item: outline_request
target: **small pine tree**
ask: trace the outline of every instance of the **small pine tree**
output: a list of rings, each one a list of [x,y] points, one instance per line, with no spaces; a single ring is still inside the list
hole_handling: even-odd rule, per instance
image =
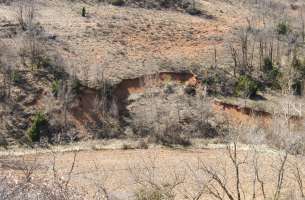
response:
[[[82,9],[82,17],[86,17],[86,8],[84,6]]]
[[[276,30],[279,35],[287,35],[287,34],[289,31],[289,25],[285,22],[281,22],[277,25]]]
[[[46,119],[44,114],[40,112],[37,112],[30,128],[27,130],[27,134],[31,142],[34,142],[39,140],[41,135],[41,128],[47,124],[47,119]]]

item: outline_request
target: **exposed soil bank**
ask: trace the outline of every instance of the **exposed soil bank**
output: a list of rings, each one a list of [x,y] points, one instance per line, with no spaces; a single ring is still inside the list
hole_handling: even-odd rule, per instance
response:
[[[194,86],[194,87],[198,84],[198,80],[194,74],[187,72],[159,72],[161,73],[147,75],[138,77],[131,79],[125,79],[116,85],[111,89],[112,102],[102,102],[107,104],[106,109],[110,110],[121,118],[129,114],[126,108],[128,104],[128,99],[129,95],[134,94],[144,93],[146,89],[151,87],[160,86],[169,82],[174,83]],[[86,87],[82,87],[80,92],[70,110],[72,114],[72,121],[74,121],[78,129],[82,129],[85,134],[85,126],[98,122],[100,117],[102,117],[101,110],[99,112],[101,101],[101,94],[99,90]],[[111,104],[115,104],[114,106]],[[113,106],[113,108],[109,107]]]
[[[146,90],[152,87],[158,87],[170,83],[181,84],[185,86],[191,86],[196,87],[199,83],[197,76],[189,72],[161,72],[156,74],[151,74],[130,79],[125,79],[113,87],[112,92],[112,97],[114,100],[116,111],[120,119],[121,120],[129,114],[127,109],[128,103],[128,97],[133,94],[140,94],[145,93]],[[232,123],[236,124],[255,125],[259,125],[260,127],[267,128],[271,126],[274,120],[274,114],[263,110],[260,110],[245,106],[242,106],[224,102],[220,100],[216,100],[212,103],[213,111],[216,113],[227,118]],[[82,91],[77,104],[73,109],[74,118],[78,121],[79,124],[85,124],[97,121],[99,113],[97,110],[98,94],[97,90],[87,88]],[[289,122],[295,127],[299,126],[302,127],[301,124],[304,123],[304,118],[299,116],[291,115],[289,118]]]
[[[131,79],[125,79],[120,82],[115,88],[113,94],[116,99],[120,114],[122,114],[127,111],[126,110],[128,96],[132,94],[144,93],[146,89],[155,86],[159,86],[168,82],[173,82],[187,85],[196,86],[198,83],[197,76],[189,72],[159,72],[161,73],[146,75]]]
[[[217,100],[216,99],[213,103],[213,108],[215,112],[223,112],[225,116],[230,121],[234,123],[240,124],[253,125],[259,125],[264,128],[266,128],[270,127],[274,119],[274,115],[268,112],[262,110],[258,110],[248,107],[244,107],[227,103]],[[302,123],[304,122],[304,118],[299,116],[291,115],[292,116],[288,116],[289,123],[290,123],[296,127],[302,127]]]
[[[241,107],[237,105],[230,104],[216,100],[213,103],[213,110],[216,112],[222,112],[223,115],[230,121],[237,124],[241,124],[254,125],[259,123],[262,127],[267,128],[270,124],[272,119],[272,115],[268,112],[255,110],[247,107]]]

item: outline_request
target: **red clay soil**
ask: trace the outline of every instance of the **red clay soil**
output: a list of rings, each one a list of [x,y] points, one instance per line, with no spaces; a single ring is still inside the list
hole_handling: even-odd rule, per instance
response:
[[[144,93],[146,88],[153,86],[159,86],[168,82],[174,82],[179,84],[190,85],[195,87],[200,83],[195,75],[189,72],[161,72],[157,74],[152,74],[131,79],[124,79],[114,88],[113,95],[116,100],[117,105],[120,116],[126,114],[127,99],[129,95],[134,94]],[[219,101],[213,101],[213,111],[219,113],[223,116],[226,116],[229,121],[234,124],[259,125],[264,128],[269,128],[273,120],[272,114],[265,111],[257,110],[247,107],[243,107]],[[92,122],[96,122],[98,116],[95,105],[98,92],[93,89],[86,88],[79,97],[77,105],[72,108],[72,120],[77,121],[78,127],[83,129],[86,124]],[[296,125],[302,122],[304,120],[292,115],[290,119],[292,123]]]
[[[72,110],[71,108],[73,115],[74,113],[75,118],[82,122],[90,122],[95,121],[96,117],[94,114],[96,110],[94,106],[95,105],[95,101],[97,97],[97,93],[95,90],[86,88],[88,89],[84,90],[83,90],[81,95],[79,95],[77,103],[77,105],[73,106]]]
[[[120,116],[127,113],[126,109],[127,103],[126,101],[129,95],[137,93],[143,93],[146,87],[150,86],[154,86],[161,85],[167,82],[173,82],[181,84],[196,86],[198,84],[198,80],[194,74],[185,72],[159,72],[161,73],[143,76],[132,79],[126,79],[121,81],[114,89],[113,93],[113,97],[115,98]],[[97,122],[99,119],[99,114],[96,109],[96,103],[98,92],[97,90],[88,88],[83,88],[77,100],[70,110],[71,115],[69,120],[75,124],[79,130],[85,133],[86,127],[85,129],[86,124],[91,123]]]
[[[241,107],[237,105],[234,105],[223,102],[218,101],[214,101],[213,106],[213,110],[216,112],[222,112],[222,115],[226,116],[229,121],[235,124],[243,124],[252,126],[257,125],[261,126],[263,128],[267,128],[271,126],[273,120],[274,120],[272,114],[265,111],[257,110],[247,107]],[[302,127],[302,123],[304,123],[304,119],[302,117],[294,116],[290,116],[289,118],[289,122],[292,126],[296,128],[298,127]]]
[[[89,123],[94,123],[98,121],[99,121],[99,114],[95,105],[96,105],[98,92],[93,89],[87,88],[81,91],[81,95],[79,95],[77,100],[70,110],[71,115],[69,120],[71,120],[78,130],[84,134],[85,137],[86,133],[86,125]]]
[[[213,109],[214,111],[219,113],[220,112],[231,122],[235,124],[256,125],[259,123],[261,127],[266,128],[270,126],[272,118],[272,114],[262,111],[256,111],[249,108],[243,108],[236,105],[229,104],[217,101],[214,101],[213,105]]]

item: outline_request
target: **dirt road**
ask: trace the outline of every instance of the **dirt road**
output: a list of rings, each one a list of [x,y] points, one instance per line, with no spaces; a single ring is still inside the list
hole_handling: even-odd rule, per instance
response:
[[[182,182],[175,188],[176,199],[187,199],[187,197],[195,196],[206,184],[209,178],[202,170],[203,166],[210,167],[226,179],[227,184],[233,189],[236,180],[233,166],[227,154],[227,149],[159,149],[119,150],[89,150],[76,152],[47,153],[41,154],[30,154],[13,158],[2,158],[2,173],[15,165],[14,172],[22,174],[22,170],[16,166],[28,166],[33,165],[34,161],[37,168],[35,172],[37,177],[53,177],[53,166],[59,174],[65,178],[67,178],[73,164],[74,157],[75,155],[75,164],[71,176],[71,184],[88,193],[88,199],[94,199],[93,197],[99,187],[107,188],[109,194],[117,199],[133,199],[133,194],[142,186],[150,182],[156,183],[161,186],[173,184],[177,182]],[[260,172],[260,175],[266,183],[265,190],[272,195],[275,190],[275,186],[277,178],[277,169],[281,157],[278,152],[265,151],[257,154]],[[242,186],[242,190],[245,196],[252,196],[252,186],[254,173],[253,168],[253,152],[249,150],[239,150],[237,155],[239,161],[243,162],[240,169]],[[288,181],[283,186],[285,194],[298,187],[290,187],[296,183]],[[204,199],[213,199],[207,194]],[[291,158],[289,162],[293,163],[294,159]],[[231,192],[234,194],[234,188]],[[258,196],[262,194],[257,192]]]

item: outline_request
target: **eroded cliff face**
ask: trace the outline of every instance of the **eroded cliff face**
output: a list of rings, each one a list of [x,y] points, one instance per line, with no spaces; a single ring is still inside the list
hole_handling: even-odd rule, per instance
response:
[[[244,124],[248,126],[259,126],[263,128],[269,128],[274,121],[275,116],[267,110],[258,110],[249,106],[241,106],[237,104],[214,100],[213,97],[203,98],[205,87],[197,78],[198,77],[190,72],[172,72],[168,71],[129,79],[124,79],[117,84],[103,88],[97,89],[81,86],[79,94],[75,95],[65,111],[62,97],[54,97],[50,89],[50,82],[43,81],[37,77],[28,78],[23,85],[13,85],[11,93],[11,100],[17,104],[11,108],[16,109],[11,117],[7,114],[2,115],[4,125],[3,140],[6,140],[8,144],[17,144],[19,140],[23,141],[26,136],[26,130],[30,127],[33,116],[39,111],[46,112],[49,122],[50,134],[55,133],[62,136],[63,129],[65,133],[69,132],[69,136],[76,140],[86,139],[94,137],[116,137],[126,132],[126,129],[139,129],[136,131],[151,131],[144,126],[153,126],[164,129],[173,124],[178,125],[180,130],[188,134],[200,135],[202,130],[206,128],[206,124],[201,124],[207,122],[215,127],[225,119],[233,126]],[[286,116],[291,127],[295,130],[299,127],[304,127],[304,118],[296,115]],[[215,132],[209,124],[208,132]],[[210,136],[207,132],[203,136]],[[38,83],[39,87],[33,87]],[[29,95],[34,91],[35,95]]]
[[[223,116],[233,125],[244,125],[252,127],[260,127],[266,129],[271,128],[274,124],[279,123],[288,123],[292,131],[297,131],[304,130],[304,125],[305,121],[303,116],[294,114],[289,114],[281,112],[275,112],[271,113],[267,111],[260,109],[253,108],[250,106],[241,106],[236,104],[228,103],[218,100],[214,100],[212,105],[215,112]],[[285,120],[283,121],[276,121],[278,120]]]
[[[124,79],[116,85],[110,85],[106,88],[95,89],[82,86],[78,95],[74,99],[69,110],[69,118],[71,121],[77,128],[80,132],[80,137],[86,137],[87,128],[90,127],[103,128],[97,125],[105,124],[109,118],[115,123],[120,123],[120,126],[125,126],[126,118],[130,118],[132,114],[128,107],[131,103],[129,99],[131,95],[142,95],[149,91],[153,88],[159,90],[158,96],[159,94],[161,99],[162,88],[168,84],[176,84],[182,87],[186,87],[186,86],[195,88],[199,83],[199,82],[194,74],[187,72],[161,72],[156,74],[151,74],[130,79]],[[132,121],[134,119],[127,119]]]
[[[200,118],[203,112],[209,113],[214,116],[212,121],[216,124],[225,120],[229,122],[233,127],[242,124],[248,126],[257,126],[266,129],[271,127],[277,115],[268,111],[261,109],[257,109],[250,106],[243,106],[236,104],[214,99],[209,97],[203,103],[202,96],[205,87],[197,78],[197,76],[189,72],[159,72],[161,73],[147,75],[129,79],[124,79],[120,82],[112,87],[112,96],[111,103],[108,102],[107,112],[111,111],[111,115],[119,121],[120,125],[124,127],[133,124],[133,119],[139,123],[142,119],[144,124],[147,116],[151,114],[149,121],[154,124],[154,120],[158,120],[165,116],[168,118],[177,118],[173,115],[180,115],[178,121],[185,125],[189,125],[190,123],[194,123],[195,118]],[[99,95],[99,91],[92,89],[87,89],[83,91],[78,100],[78,105],[73,110],[74,116],[80,124],[92,123],[105,117],[96,109],[103,109],[96,106],[100,99]],[[292,115],[288,116],[288,121],[294,129],[301,127],[304,122],[303,116]],[[189,87],[195,90],[195,95],[188,95],[185,89]],[[156,115],[163,113],[160,117],[155,119],[151,116]],[[169,87],[171,91],[167,91]]]
[[[131,79],[124,79],[118,84],[114,87],[113,95],[116,100],[119,110],[120,114],[125,114],[122,112],[126,111],[126,107],[128,103],[128,97],[133,94],[139,94],[144,93],[151,88],[156,87],[160,87],[160,86],[168,83],[172,83],[190,86],[195,88],[199,83],[195,75],[189,72],[160,72],[160,73],[143,76]]]

